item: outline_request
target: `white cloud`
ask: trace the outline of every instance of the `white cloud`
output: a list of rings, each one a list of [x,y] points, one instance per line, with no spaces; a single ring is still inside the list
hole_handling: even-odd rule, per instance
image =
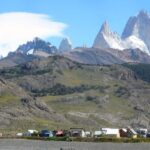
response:
[[[56,36],[61,37],[63,36],[63,32],[67,25],[63,23],[54,21],[48,16],[43,14],[39,14],[22,12],[13,12],[9,13],[6,13],[0,14],[0,55],[6,56],[8,53],[8,52],[16,50],[17,46],[24,43],[29,40],[33,39],[35,37],[39,37],[45,39],[47,38]]]

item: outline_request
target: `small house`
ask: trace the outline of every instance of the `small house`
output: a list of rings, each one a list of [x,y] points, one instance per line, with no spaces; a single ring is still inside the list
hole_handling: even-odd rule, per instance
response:
[[[120,138],[120,136],[119,129],[109,128],[102,128],[101,130],[103,135],[110,137]]]
[[[120,130],[119,128],[120,137],[128,137],[127,130],[126,128],[121,128]]]

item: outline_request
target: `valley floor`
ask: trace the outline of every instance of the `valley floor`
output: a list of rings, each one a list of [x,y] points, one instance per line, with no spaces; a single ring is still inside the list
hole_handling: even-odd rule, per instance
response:
[[[0,150],[37,150],[61,150],[62,147],[62,150],[146,150],[150,149],[150,144],[148,143],[111,143],[93,143],[75,142],[58,142],[42,141],[30,140],[12,139],[0,139]]]

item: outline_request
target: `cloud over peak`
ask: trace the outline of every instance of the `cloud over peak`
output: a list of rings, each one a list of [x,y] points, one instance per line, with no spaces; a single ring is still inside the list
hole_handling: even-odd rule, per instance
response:
[[[11,12],[9,13],[4,13],[0,14],[0,55],[6,56],[10,51],[14,51],[18,46],[19,45],[26,42],[27,41],[32,39],[35,37],[39,37],[45,39],[51,37],[63,37],[63,32],[67,25],[63,23],[54,21],[47,15],[43,14],[30,13],[24,12]]]

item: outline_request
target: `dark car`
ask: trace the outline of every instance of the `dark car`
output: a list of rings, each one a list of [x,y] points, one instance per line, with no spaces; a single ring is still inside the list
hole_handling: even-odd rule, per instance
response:
[[[147,134],[147,138],[150,138],[150,132],[148,133]]]
[[[42,130],[39,135],[41,137],[53,137],[53,132],[48,130]]]

